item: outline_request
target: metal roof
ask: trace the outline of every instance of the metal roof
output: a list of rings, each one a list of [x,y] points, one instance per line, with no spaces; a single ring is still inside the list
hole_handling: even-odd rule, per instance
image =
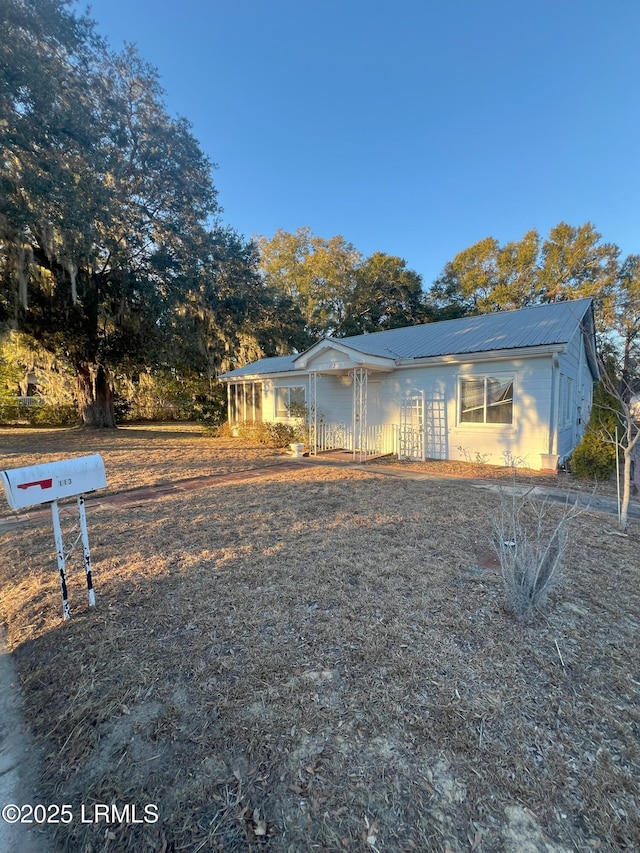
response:
[[[552,345],[566,344],[591,307],[592,299],[583,299],[559,302],[510,311],[505,311],[419,325],[337,339],[325,338],[327,342],[334,340],[345,346],[362,353],[403,360],[466,354]],[[264,359],[225,374],[223,378],[295,370],[295,361],[300,355]]]
[[[342,339],[343,344],[359,351],[371,354],[392,356],[402,359],[410,359],[462,354],[567,343],[590,307],[592,300],[586,299],[546,304],[518,310],[498,312],[420,325]]]
[[[298,353],[292,355],[264,358],[254,362],[220,375],[219,379],[224,379],[234,377],[241,377],[282,372],[287,372],[295,369],[293,362],[298,357]]]

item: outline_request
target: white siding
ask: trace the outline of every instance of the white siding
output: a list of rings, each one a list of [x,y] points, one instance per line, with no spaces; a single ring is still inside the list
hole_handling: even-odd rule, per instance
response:
[[[343,422],[350,425],[352,419],[353,403],[353,393],[351,381],[347,375],[329,375],[318,375],[316,388],[318,417],[327,422]],[[276,413],[276,389],[291,386],[304,386],[306,405],[309,406],[309,377],[307,371],[299,371],[288,376],[274,378],[269,382],[264,382],[264,399],[263,403],[264,421],[288,422],[294,419],[278,417]]]
[[[398,422],[402,395],[423,391],[425,399],[426,433],[426,457],[475,461],[480,459],[490,464],[503,465],[514,459],[523,465],[537,469],[541,467],[540,454],[549,452],[549,425],[552,357],[514,360],[501,360],[400,369],[383,381],[385,391],[386,417]],[[459,422],[458,401],[458,386],[460,377],[481,377],[486,376],[513,375],[514,385],[513,424],[472,424]]]
[[[347,425],[351,425],[353,414],[353,388],[352,383],[348,375],[338,375],[330,374],[317,377],[317,398],[318,418],[327,423],[343,423]]]
[[[592,402],[593,380],[587,361],[584,337],[580,334],[580,330],[576,328],[576,332],[565,348],[565,352],[559,355],[560,390],[561,404],[558,410],[556,423],[558,431],[557,453],[563,458],[569,455],[580,441],[588,421]]]
[[[401,403],[407,396],[425,395],[425,455],[429,458],[481,461],[496,465],[517,464],[535,469],[542,468],[541,454],[557,453],[562,459],[570,454],[580,439],[589,414],[592,396],[592,379],[588,364],[582,335],[578,331],[561,354],[517,358],[493,358],[482,361],[456,362],[400,367],[392,372],[370,372],[368,382],[367,424],[400,424]],[[486,376],[513,377],[513,417],[511,424],[460,423],[459,415],[459,390],[461,378],[480,378]],[[353,386],[347,372],[317,375],[317,416],[325,423],[351,425],[353,416]],[[275,388],[305,385],[308,405],[308,372],[296,371],[289,375],[264,380],[263,420],[277,420],[275,409]],[[336,370],[337,358],[332,358],[324,367]]]

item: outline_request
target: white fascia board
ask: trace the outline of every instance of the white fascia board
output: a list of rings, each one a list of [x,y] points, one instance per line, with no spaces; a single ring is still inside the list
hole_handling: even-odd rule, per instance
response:
[[[495,361],[510,361],[515,359],[548,357],[565,351],[565,344],[555,344],[535,347],[528,347],[459,354],[445,355],[411,359],[399,359],[396,364],[399,369],[419,366],[460,364],[472,362]]]
[[[253,382],[258,381],[262,382],[267,381],[273,378],[291,378],[300,379],[301,371],[298,369],[294,370],[264,373],[247,374],[240,376],[223,378],[218,376],[219,381],[233,383]]]

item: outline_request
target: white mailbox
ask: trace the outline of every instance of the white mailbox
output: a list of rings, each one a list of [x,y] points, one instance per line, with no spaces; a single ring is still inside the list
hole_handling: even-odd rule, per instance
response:
[[[21,468],[1,471],[2,482],[10,508],[17,510],[70,497],[74,497],[103,488],[107,485],[103,458],[98,454],[68,459]]]
[[[9,506],[15,511],[41,504],[50,504],[63,605],[63,618],[68,619],[70,615],[66,579],[66,562],[78,542],[82,540],[84,565],[90,606],[94,606],[95,602],[84,498],[85,494],[107,486],[104,464],[100,454],[94,454],[21,468],[7,470],[0,472],[1,479]],[[58,500],[75,497],[77,501],[80,532],[69,548],[65,549],[59,515]]]

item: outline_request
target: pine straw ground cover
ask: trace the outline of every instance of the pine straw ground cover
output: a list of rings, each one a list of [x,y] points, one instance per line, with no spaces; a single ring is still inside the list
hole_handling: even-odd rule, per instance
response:
[[[518,625],[504,609],[501,582],[487,542],[499,497],[458,482],[388,478],[372,472],[301,464],[295,473],[272,469],[250,484],[230,483],[120,509],[104,509],[89,519],[98,606],[89,611],[81,568],[69,579],[73,618],[63,624],[49,528],[45,525],[12,530],[2,538],[0,606],[25,692],[30,728],[44,755],[38,802],[74,804],[75,821],[58,827],[51,849],[62,851],[363,851],[604,851],[640,849],[640,668],[638,655],[640,526],[634,521],[627,539],[612,534],[613,519],[585,512],[574,521],[566,573],[545,615],[530,625]],[[156,824],[81,824],[79,806],[110,802],[158,806]]]

